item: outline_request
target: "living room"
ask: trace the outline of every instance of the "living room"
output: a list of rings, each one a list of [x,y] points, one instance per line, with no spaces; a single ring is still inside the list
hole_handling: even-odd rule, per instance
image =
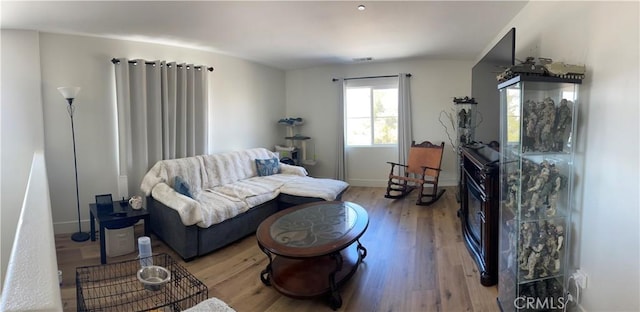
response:
[[[446,133],[438,121],[439,112],[451,108],[451,97],[471,94],[471,67],[512,27],[517,28],[516,57],[521,60],[530,55],[587,65],[587,75],[581,86],[576,165],[575,212],[573,216],[572,265],[589,273],[588,287],[581,293],[581,306],[586,311],[630,311],[639,309],[639,285],[638,144],[638,2],[555,2],[533,1],[528,3],[486,43],[485,51],[472,59],[416,58],[357,64],[328,65],[288,70],[279,69],[228,55],[168,45],[58,33],[53,29],[45,31],[2,29],[2,273],[4,277],[33,153],[40,150],[46,154],[54,229],[56,234],[74,232],[77,224],[71,144],[67,114],[56,86],[81,85],[83,89],[77,100],[77,122],[78,160],[83,229],[88,227],[88,206],[97,194],[118,193],[116,113],[112,57],[181,60],[215,67],[209,77],[211,102],[209,148],[212,153],[254,147],[271,147],[282,142],[283,129],[275,122],[285,116],[305,117],[305,134],[315,138],[318,166],[310,170],[317,177],[334,177],[335,131],[329,125],[335,123],[338,87],[331,78],[410,73],[415,116],[420,116],[420,122],[413,121],[416,140],[447,141]],[[455,185],[455,154],[447,149],[443,163],[443,184]],[[386,180],[385,159],[377,159],[371,169],[383,171],[378,180],[368,181],[369,185],[381,186]]]

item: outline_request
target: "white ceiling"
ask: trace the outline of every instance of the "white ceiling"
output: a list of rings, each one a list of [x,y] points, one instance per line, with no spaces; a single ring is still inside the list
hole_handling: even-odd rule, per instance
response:
[[[58,33],[78,34],[175,45],[211,51],[254,61],[285,70],[330,64],[352,63],[354,58],[372,57],[376,61],[421,57],[441,59],[474,60],[520,10],[527,1],[268,1],[23,1],[2,1],[0,5],[1,16],[0,25],[3,29],[27,29]],[[366,11],[357,11],[358,4],[366,4]]]

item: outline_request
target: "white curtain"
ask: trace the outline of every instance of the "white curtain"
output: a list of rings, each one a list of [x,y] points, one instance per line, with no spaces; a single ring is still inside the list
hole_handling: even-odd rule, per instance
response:
[[[127,197],[141,194],[140,185],[142,178],[149,168],[160,160],[187,157],[207,153],[207,120],[208,94],[207,71],[206,67],[186,64],[167,63],[163,61],[150,62],[143,60],[130,61],[121,57],[115,63],[117,100],[119,153],[119,196]]]
[[[400,73],[398,77],[398,120],[398,143],[399,163],[407,164],[408,158],[408,153],[412,140],[412,126],[411,109],[410,74]]]
[[[344,126],[345,118],[345,109],[344,102],[346,87],[346,80],[342,79],[337,79],[338,84],[340,89],[338,93],[339,96],[338,101],[338,110],[337,123],[336,130],[337,128],[336,163],[336,168],[335,177],[339,180],[346,181],[346,171],[345,138],[345,124]]]

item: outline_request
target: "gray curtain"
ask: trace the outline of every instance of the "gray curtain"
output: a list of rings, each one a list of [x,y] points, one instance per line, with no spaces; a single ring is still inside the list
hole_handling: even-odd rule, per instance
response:
[[[410,75],[405,73],[400,73],[398,76],[398,132],[398,143],[399,163],[407,164],[408,158],[408,153],[412,140],[412,130],[411,107]]]
[[[345,101],[346,81],[342,78],[337,81],[339,88],[338,108],[337,123],[336,127],[337,131],[336,146],[336,158],[335,177],[339,180],[346,181],[345,135],[345,106],[344,99]]]
[[[115,65],[117,99],[119,154],[119,191],[121,196],[141,195],[140,186],[142,178],[149,168],[161,159],[172,159],[205,154],[207,150],[207,124],[208,88],[206,67],[172,62],[136,60],[130,63],[128,59],[120,58]]]

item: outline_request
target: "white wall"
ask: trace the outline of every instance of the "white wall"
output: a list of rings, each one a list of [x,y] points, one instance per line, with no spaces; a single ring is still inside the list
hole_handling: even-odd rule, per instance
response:
[[[449,111],[453,106],[453,97],[470,96],[471,88],[471,72],[472,62],[462,61],[414,59],[410,60],[380,63],[346,65],[340,66],[326,66],[290,71],[286,71],[286,98],[287,108],[286,113],[288,117],[303,117],[306,123],[301,127],[300,132],[313,138],[318,164],[309,170],[313,175],[321,177],[335,177],[335,168],[337,113],[338,90],[342,87],[337,82],[333,82],[331,78],[388,75],[402,73],[412,73],[411,84],[413,127],[413,136],[416,141],[428,140],[434,142],[445,141],[446,149],[442,165],[443,171],[440,181],[442,185],[455,185],[457,181],[455,171],[456,156],[452,149],[444,129],[438,120],[440,112],[444,110]],[[363,169],[359,172],[348,168],[349,172],[348,181],[353,185],[386,186],[389,166],[385,161],[398,161],[395,149],[377,148],[374,153],[369,152],[361,158],[362,162],[353,165]]]
[[[571,241],[571,266],[582,268],[588,275],[588,286],[581,295],[581,306],[588,311],[640,311],[640,299],[639,178],[639,128],[638,124],[639,116],[639,2],[559,2],[533,1],[528,4],[499,35],[516,26],[516,58],[523,59],[527,56],[545,57],[574,64],[587,64],[587,73],[580,90],[576,171],[575,208]]]
[[[32,157],[35,151],[44,151],[44,142],[42,100],[40,92],[40,81],[39,36],[35,31],[1,30],[0,34],[1,44],[1,65],[0,151],[0,251],[1,262],[0,269],[0,285],[4,280],[22,204],[30,170]]]
[[[34,153],[27,185],[15,235],[15,240],[0,298],[0,310],[5,312],[52,311],[59,311],[63,309],[58,281],[58,266],[52,220],[45,160],[42,151]]]
[[[45,148],[55,229],[56,233],[69,233],[77,230],[77,222],[72,145],[69,117],[65,108],[67,104],[55,87],[62,86],[81,86],[82,90],[74,102],[76,109],[74,116],[77,150],[81,217],[84,231],[88,231],[88,204],[94,202],[96,194],[118,194],[116,114],[114,66],[110,61],[113,57],[140,58],[148,60],[163,60],[194,63],[215,67],[209,76],[210,114],[210,152],[226,151],[252,147],[271,147],[278,142],[280,137],[277,121],[284,113],[284,72],[265,66],[235,58],[208,52],[163,45],[81,36],[40,33],[40,56],[42,67],[42,93],[44,113]]]

